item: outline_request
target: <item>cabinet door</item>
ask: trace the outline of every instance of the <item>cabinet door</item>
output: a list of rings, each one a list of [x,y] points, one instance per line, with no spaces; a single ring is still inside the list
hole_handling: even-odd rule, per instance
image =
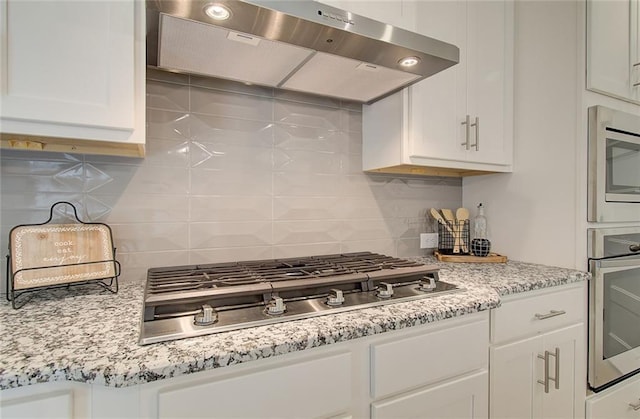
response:
[[[429,1],[417,3],[418,20],[415,29],[420,33],[456,45],[460,50],[460,62],[450,69],[445,70],[409,87],[410,101],[410,134],[411,142],[409,153],[412,155],[437,160],[453,160],[462,161],[466,159],[466,152],[462,144],[465,137],[465,127],[460,124],[465,118],[467,106],[466,100],[467,78],[466,10],[467,6],[466,1]]]
[[[608,1],[588,0],[587,5],[587,88],[602,93],[625,100],[640,103],[640,86],[633,85],[640,82],[640,38],[638,0],[628,0]]]
[[[472,162],[509,165],[512,160],[511,134],[512,108],[512,68],[513,63],[512,44],[513,40],[512,18],[508,18],[513,6],[512,2],[500,1],[469,1],[467,5],[467,92],[466,100],[467,106],[466,114],[470,115],[472,122],[478,124],[469,132],[470,149],[467,153],[467,160]]]
[[[425,34],[456,45],[460,48],[460,63],[411,87],[411,111],[412,155],[427,158],[509,166],[512,161],[511,119],[512,93],[513,4],[509,1],[480,2],[476,1],[436,1],[432,2],[420,2],[417,7],[419,19],[415,29]]]
[[[305,360],[297,363],[229,377],[213,381],[189,382],[179,387],[167,388],[161,391],[158,396],[158,417],[163,418],[256,418],[260,417],[295,418],[327,417],[348,411],[351,404],[351,357],[349,352],[319,359]]]
[[[2,54],[2,117],[10,119],[105,127],[134,130],[134,1],[100,2],[86,2],[70,1],[40,2],[11,0],[4,3],[0,17],[4,28],[6,45]]]
[[[490,418],[534,418],[534,397],[537,393],[538,365],[542,362],[536,357],[542,348],[542,341],[538,336],[491,348],[490,353]]]
[[[92,417],[90,404],[91,392],[90,385],[83,383],[63,382],[48,382],[7,389],[0,391],[0,417],[4,419],[15,418],[58,418],[83,418]]]
[[[543,385],[537,385],[537,391],[540,395],[540,411],[534,416],[543,418],[554,417],[571,418],[584,417],[584,396],[580,399],[579,394],[586,384],[586,378],[583,365],[587,363],[583,353],[586,343],[584,337],[583,324],[579,324],[543,335],[543,349],[553,354],[549,360],[549,376],[558,382],[550,381],[549,392],[545,394]],[[544,362],[538,365],[543,372],[541,380],[544,380]]]
[[[640,417],[640,376],[637,375],[595,395],[588,400],[586,406],[586,419],[634,418],[636,419]]]
[[[486,418],[488,414],[487,372],[483,371],[469,376],[450,381],[440,385],[430,387],[372,404],[371,413],[371,418],[388,418],[392,419],[413,418]]]
[[[583,324],[578,324],[573,326],[515,342],[491,348],[490,375],[490,405],[491,417],[500,418],[538,418],[557,417],[570,418],[582,416],[584,412],[580,406],[584,404],[584,398],[579,397],[579,391],[586,379],[582,365],[586,362],[582,351],[586,344],[584,340]],[[545,393],[544,378],[548,376],[549,388]],[[546,350],[550,353],[547,361],[543,360]]]
[[[73,397],[71,392],[60,392],[47,395],[43,395],[38,397],[28,398],[8,402],[0,404],[0,409],[1,417],[6,419],[13,418],[74,418],[73,411]]]

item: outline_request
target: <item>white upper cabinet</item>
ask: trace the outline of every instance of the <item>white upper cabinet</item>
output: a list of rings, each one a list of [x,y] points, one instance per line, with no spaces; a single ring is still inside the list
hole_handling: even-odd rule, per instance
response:
[[[513,1],[480,2],[476,1],[430,1],[416,3],[416,32],[456,45],[460,48],[460,63],[420,82],[397,94],[364,108],[363,145],[363,165],[365,170],[395,173],[402,173],[463,176],[493,172],[508,172],[512,170],[513,120]]]
[[[2,147],[142,156],[144,152],[145,132],[144,128],[145,66],[144,1],[125,1],[95,2],[61,1],[42,2],[10,0],[0,3],[0,20],[2,27],[2,51],[0,55],[2,108],[1,115]]]
[[[640,0],[623,0],[611,1],[587,0],[587,88],[591,90],[624,100],[640,104]]]

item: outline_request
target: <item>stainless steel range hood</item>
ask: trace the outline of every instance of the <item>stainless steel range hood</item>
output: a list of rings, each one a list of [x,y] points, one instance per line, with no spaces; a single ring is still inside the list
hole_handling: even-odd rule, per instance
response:
[[[459,51],[456,46],[379,22],[310,0],[147,0],[147,64],[172,71],[216,77],[254,84],[299,91],[367,103],[371,103],[414,83],[456,64],[459,59]],[[229,13],[227,20],[215,20],[211,15]],[[412,66],[402,66],[402,61],[409,58],[417,62]]]

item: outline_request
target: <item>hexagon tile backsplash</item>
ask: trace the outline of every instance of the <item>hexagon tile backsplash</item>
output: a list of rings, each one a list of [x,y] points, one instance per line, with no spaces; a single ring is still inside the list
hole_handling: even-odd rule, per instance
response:
[[[1,158],[1,247],[7,249],[9,231],[14,225],[46,221],[51,204],[63,200],[75,203],[83,220],[104,222],[111,225],[123,270],[122,280],[142,280],[149,267],[196,263],[287,257],[366,250],[398,256],[420,255],[419,233],[434,230],[425,213],[429,207],[459,207],[462,200],[461,181],[449,178],[416,178],[364,174],[361,167],[362,117],[360,105],[325,98],[229,82],[149,70],[147,77],[147,157],[143,159],[3,150]]]

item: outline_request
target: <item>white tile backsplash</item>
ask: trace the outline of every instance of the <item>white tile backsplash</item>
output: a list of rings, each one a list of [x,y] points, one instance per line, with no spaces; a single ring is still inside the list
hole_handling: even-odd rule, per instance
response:
[[[190,204],[190,213],[191,221],[196,222],[215,222],[256,220],[259,221],[271,221],[273,217],[272,214],[272,197],[264,195],[229,195],[227,196],[191,196],[189,200]]]
[[[457,179],[405,177],[362,174],[362,116],[360,104],[232,82],[149,70],[147,88],[147,155],[146,159],[3,150],[0,160],[1,213],[0,226],[2,248],[7,249],[9,229],[19,224],[44,222],[54,201],[73,201],[84,221],[106,222],[112,227],[124,280],[144,277],[149,267],[300,256],[366,250],[400,256],[420,255],[418,235],[435,227],[425,218],[428,207],[459,207],[462,200],[461,182]]]
[[[280,101],[276,100],[274,104],[274,120],[281,123],[296,126],[302,126],[323,128],[331,130],[341,130],[342,121],[342,115],[345,111],[339,109],[328,107],[322,107],[314,104],[288,101]]]
[[[150,109],[158,109],[184,111],[188,110],[190,105],[189,100],[189,89],[181,85],[171,83],[167,83],[159,81],[148,80],[146,88],[147,92],[146,99],[146,106]]]
[[[273,243],[272,224],[268,221],[244,221],[242,222],[222,222],[200,223],[192,222],[190,225],[190,248],[195,249],[266,246]]]
[[[242,94],[192,86],[190,89],[191,94],[190,111],[196,114],[202,114],[211,115],[255,121],[268,121],[272,120],[273,110],[273,101],[271,98]]]

